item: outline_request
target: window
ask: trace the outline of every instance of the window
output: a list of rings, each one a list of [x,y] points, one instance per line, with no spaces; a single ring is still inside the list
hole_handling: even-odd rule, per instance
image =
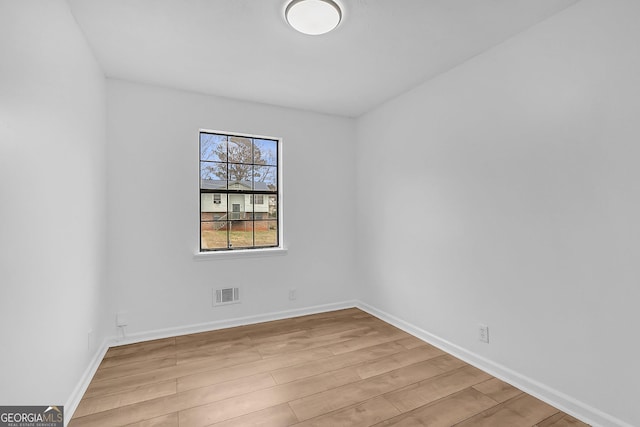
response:
[[[200,252],[279,247],[280,243],[279,186],[279,139],[273,138],[222,133],[213,131],[201,131],[199,140],[200,148]]]
[[[261,194],[256,194],[255,197],[255,202],[254,199],[254,195],[251,195],[250,198],[250,204],[264,204],[264,196]],[[255,216],[255,213],[254,214]]]

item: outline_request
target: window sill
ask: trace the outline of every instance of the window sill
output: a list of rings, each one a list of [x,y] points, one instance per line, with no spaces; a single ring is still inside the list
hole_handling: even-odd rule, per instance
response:
[[[278,256],[286,255],[288,251],[286,248],[266,248],[264,249],[252,249],[246,250],[238,249],[239,250],[224,251],[196,252],[194,255],[194,260],[199,261],[205,261],[225,259],[254,258]]]

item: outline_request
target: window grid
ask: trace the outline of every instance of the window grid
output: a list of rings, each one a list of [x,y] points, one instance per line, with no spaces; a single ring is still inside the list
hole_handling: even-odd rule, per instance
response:
[[[200,252],[225,251],[236,249],[259,249],[273,247],[279,247],[280,243],[278,162],[279,156],[279,141],[274,138],[253,137],[224,133],[201,131],[200,136],[200,248]],[[218,158],[212,158],[211,153],[203,157],[203,134],[221,138],[215,147]],[[218,210],[205,211],[202,194],[214,193],[211,197],[214,206],[219,206]],[[215,235],[213,246],[205,243],[204,235]],[[221,232],[225,234],[225,245],[215,243]],[[213,187],[205,188],[205,181],[217,182]],[[240,144],[250,144],[250,159],[247,155],[247,149]],[[259,242],[256,237],[260,231],[265,237]],[[268,153],[262,153],[257,140],[266,149]],[[234,145],[240,147],[235,153],[230,148]],[[224,150],[219,150],[219,144],[224,142]],[[205,179],[206,177],[223,178],[218,180]],[[261,212],[256,212],[256,205],[260,205]],[[202,173],[205,167],[210,174]],[[265,198],[268,204],[264,212]],[[225,211],[219,210],[224,205]]]

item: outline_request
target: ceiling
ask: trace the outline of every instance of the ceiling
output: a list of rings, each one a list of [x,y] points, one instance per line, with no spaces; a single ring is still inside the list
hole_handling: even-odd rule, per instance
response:
[[[321,36],[309,36],[298,33],[286,24],[283,13],[287,0],[68,0],[71,10],[107,76],[190,91],[344,116],[355,117],[492,47],[578,1],[574,0],[338,0],[343,8],[343,20],[335,31]]]

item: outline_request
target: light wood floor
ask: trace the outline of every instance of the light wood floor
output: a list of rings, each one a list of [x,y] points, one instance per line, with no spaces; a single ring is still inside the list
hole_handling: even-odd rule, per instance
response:
[[[333,312],[110,348],[70,422],[70,427],[93,426],[261,426],[368,426],[372,425],[421,426],[557,427],[586,425],[531,396],[358,309],[347,309]]]

